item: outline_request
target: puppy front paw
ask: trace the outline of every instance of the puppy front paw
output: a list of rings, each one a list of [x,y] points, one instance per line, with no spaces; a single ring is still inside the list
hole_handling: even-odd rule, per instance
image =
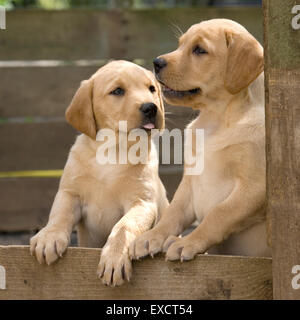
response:
[[[54,262],[60,257],[62,257],[68,246],[70,238],[66,232],[55,230],[51,230],[46,227],[41,230],[33,237],[31,238],[30,243],[30,249],[31,255],[34,255],[40,264],[45,263],[45,262],[49,265]]]
[[[103,284],[109,286],[119,286],[123,284],[127,280],[129,283],[132,273],[132,265],[130,260],[128,254],[127,250],[121,253],[107,246],[102,249],[100,260],[97,271],[98,278],[101,279]]]
[[[173,236],[170,236],[165,242],[163,248],[164,252],[166,252],[166,260],[174,261],[176,260],[187,261],[193,259],[197,253],[204,253],[205,251],[200,247],[200,243],[192,239],[187,236],[182,238]]]
[[[166,238],[166,236],[162,233],[153,229],[139,236],[136,240],[132,242],[129,248],[129,255],[131,259],[136,259],[136,260],[144,257],[151,254],[152,258],[156,253],[161,252],[163,248],[163,244]]]

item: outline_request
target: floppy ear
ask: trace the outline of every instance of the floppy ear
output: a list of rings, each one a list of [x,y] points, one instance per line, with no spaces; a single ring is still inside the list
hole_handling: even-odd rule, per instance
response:
[[[231,31],[227,31],[225,35],[228,49],[228,54],[226,71],[225,76],[225,87],[230,93],[235,94],[248,86],[251,82],[255,80],[264,69],[263,48],[255,38],[249,33],[234,33]]]
[[[66,119],[74,128],[94,139],[96,138],[96,122],[94,117],[92,97],[93,87],[93,80],[86,80],[81,82],[81,85],[75,94],[70,104],[65,113]]]

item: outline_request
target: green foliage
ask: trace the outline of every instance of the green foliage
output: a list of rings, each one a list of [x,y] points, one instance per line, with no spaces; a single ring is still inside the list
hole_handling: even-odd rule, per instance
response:
[[[23,7],[23,8],[27,7],[31,7],[36,5],[37,1],[38,0],[0,0],[0,5],[4,6],[8,8],[14,8]]]
[[[11,1],[9,0],[0,0],[0,6],[10,7],[10,5]]]
[[[65,9],[70,7],[70,4],[71,0],[38,0],[38,6],[44,9]]]

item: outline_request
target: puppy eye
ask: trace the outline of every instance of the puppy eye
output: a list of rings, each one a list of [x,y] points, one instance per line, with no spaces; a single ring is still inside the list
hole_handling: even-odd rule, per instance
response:
[[[125,90],[119,87],[110,92],[111,95],[121,96],[124,95],[125,91]]]
[[[149,86],[149,88],[150,92],[154,93],[156,90],[154,86],[153,85]]]
[[[206,54],[207,52],[206,50],[201,47],[197,45],[197,46],[194,47],[193,52],[193,53],[197,55]]]

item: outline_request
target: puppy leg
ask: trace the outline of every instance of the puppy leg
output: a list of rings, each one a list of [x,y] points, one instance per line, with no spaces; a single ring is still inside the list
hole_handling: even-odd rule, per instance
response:
[[[45,262],[49,265],[62,256],[68,245],[70,240],[70,235],[74,226],[80,220],[80,206],[78,198],[66,191],[58,191],[53,204],[47,225],[34,236],[30,241],[30,251],[33,256],[34,254],[40,264]]]
[[[132,267],[129,255],[129,247],[132,241],[140,234],[151,228],[155,220],[157,212],[156,204],[143,202],[132,206],[126,210],[127,212],[114,227],[105,245],[102,250],[100,261],[97,272],[98,276],[102,281],[106,285],[118,286],[124,283],[126,279],[129,282],[132,272]]]
[[[184,176],[178,188],[170,205],[164,211],[161,219],[155,227],[147,232],[138,237],[131,247],[132,247],[131,254],[134,259],[138,259],[148,255],[149,253],[153,258],[153,255],[163,250],[163,245],[168,236],[176,236],[178,235],[195,220],[195,216],[192,204],[190,188],[189,177]]]
[[[263,205],[265,197],[265,192],[258,186],[246,184],[237,183],[233,191],[228,198],[219,204],[206,215],[202,222],[192,233],[185,237],[181,238],[173,238],[171,242],[167,240],[165,244],[167,260],[181,260],[181,261],[193,259],[196,254],[205,252],[211,247],[221,242],[234,232],[239,231],[248,227],[247,223],[247,219],[259,209],[259,207]]]

